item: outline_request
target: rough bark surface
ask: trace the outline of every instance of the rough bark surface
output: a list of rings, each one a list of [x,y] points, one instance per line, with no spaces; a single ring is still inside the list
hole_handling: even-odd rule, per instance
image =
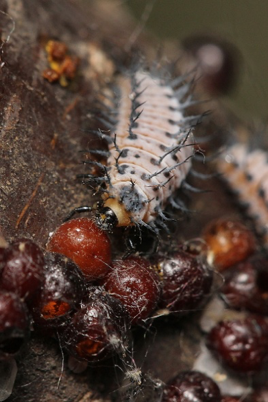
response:
[[[125,46],[134,26],[129,17],[117,6],[115,14],[113,2],[89,1],[86,8],[80,8],[76,1],[60,0],[0,0],[0,24],[2,32],[0,83],[0,123],[1,127],[0,142],[0,180],[1,230],[8,241],[15,237],[28,236],[44,247],[50,232],[54,230],[73,207],[89,203],[89,192],[74,178],[82,171],[80,150],[91,146],[93,140],[85,130],[94,128],[93,113],[96,94],[111,80],[114,73],[119,67],[128,63],[135,54],[134,47],[130,51]],[[88,369],[84,374],[75,375],[62,362],[62,356],[57,339],[45,339],[34,335],[25,354],[18,361],[18,375],[11,401],[26,402],[73,402],[102,401],[111,399],[110,391],[118,387],[115,378],[113,362],[104,363],[105,366]],[[191,367],[193,346],[197,344],[198,333],[190,329],[192,340],[189,336],[180,360],[174,353],[174,344],[182,345],[180,325],[156,329],[159,334],[153,347],[154,332],[147,336],[148,343],[138,346],[137,361],[141,364],[148,345],[152,345],[143,368],[153,370],[156,375],[166,381],[180,369]],[[66,43],[70,55],[79,57],[80,62],[76,76],[66,88],[57,83],[51,84],[41,76],[48,65],[45,45],[50,38]],[[221,214],[228,202],[223,196],[213,207],[206,197],[199,201],[199,211],[209,203],[210,216]],[[207,218],[206,213],[197,216],[186,232],[199,233]],[[150,43],[147,53],[152,49],[153,40],[143,37],[136,45],[143,50]]]

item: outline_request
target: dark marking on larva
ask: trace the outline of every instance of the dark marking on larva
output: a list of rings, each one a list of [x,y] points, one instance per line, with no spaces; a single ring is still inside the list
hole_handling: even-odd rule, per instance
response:
[[[123,173],[124,175],[129,166],[126,164],[121,164],[123,165],[119,165],[118,170],[119,174],[123,175]]]
[[[170,175],[170,172],[165,172],[164,175],[167,179]]]
[[[138,158],[136,159],[140,158],[140,155],[139,154],[135,154],[135,158]]]
[[[246,180],[250,182],[253,181],[253,176],[247,172],[245,172],[245,174]]]
[[[121,159],[122,158],[126,158],[128,154],[129,150],[130,149],[125,148],[127,149],[123,149],[120,154]]]
[[[155,158],[151,158],[150,161],[152,165],[157,166],[159,165],[159,163]]]
[[[265,197],[265,192],[263,188],[259,188],[258,190],[258,194],[263,200]]]
[[[128,137],[130,140],[135,140],[139,137],[135,134],[131,133]]]
[[[134,187],[130,185],[121,188],[120,193],[120,200],[124,205],[126,210],[132,212],[137,212],[141,210],[144,206],[144,202],[146,201]]]
[[[148,179],[148,175],[144,173],[141,175],[141,179],[144,181],[147,181]]]
[[[172,157],[173,160],[177,162],[178,160],[178,158],[176,154],[173,154]]]

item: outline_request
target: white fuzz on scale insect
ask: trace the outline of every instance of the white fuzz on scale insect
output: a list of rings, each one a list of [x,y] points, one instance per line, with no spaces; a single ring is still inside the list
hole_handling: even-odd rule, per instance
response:
[[[138,70],[130,76],[122,75],[117,81],[116,91],[118,94],[113,101],[114,105],[105,106],[106,110],[99,119],[110,132],[110,136],[99,130],[93,132],[99,137],[108,141],[108,152],[101,150],[88,151],[100,155],[107,155],[107,162],[104,166],[100,162],[90,161],[84,162],[101,169],[104,174],[98,177],[93,174],[79,175],[84,179],[96,186],[102,191],[103,208],[99,214],[100,221],[103,228],[111,226],[127,227],[136,225],[146,227],[153,231],[158,232],[156,222],[161,226],[165,226],[164,221],[170,220],[163,211],[169,203],[176,209],[186,208],[182,202],[173,198],[175,191],[184,186],[189,187],[185,179],[191,168],[191,160],[195,152],[192,130],[193,126],[199,122],[200,116],[184,117],[184,109],[197,102],[192,100],[192,95],[188,95],[191,83],[184,83],[185,77],[180,77],[168,83],[167,80],[143,70]],[[82,212],[88,207],[80,207],[74,211]]]
[[[219,172],[223,174],[223,178],[227,183],[230,188],[236,195],[241,205],[245,206],[247,211],[248,216],[252,218],[255,222],[255,226],[258,233],[263,236],[265,246],[268,247],[268,164],[267,166],[268,157],[267,153],[259,149],[249,152],[247,146],[242,144],[236,144],[228,149],[224,154],[223,157],[218,159],[217,166]]]

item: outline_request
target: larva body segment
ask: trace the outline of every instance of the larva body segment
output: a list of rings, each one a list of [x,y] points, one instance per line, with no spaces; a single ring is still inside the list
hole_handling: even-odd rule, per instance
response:
[[[185,103],[181,102],[189,88],[189,84],[185,84],[175,91],[165,80],[143,71],[136,71],[132,77],[122,75],[118,80],[117,86],[120,96],[117,108],[117,122],[111,130],[111,138],[114,140],[109,142],[109,156],[107,161],[105,190],[102,195],[103,201],[103,206],[112,209],[116,216],[118,226],[125,226],[137,224],[145,225],[153,223],[159,215],[164,218],[163,211],[173,193],[181,186],[191,167],[191,158],[194,152],[194,141],[189,122],[189,118],[184,118],[183,111],[189,104],[189,98]]]
[[[219,159],[217,165],[219,172],[223,174],[223,177],[232,191],[236,194],[239,202],[246,207],[248,216],[254,220],[257,232],[263,236],[265,246],[268,247],[268,163],[268,154],[261,150],[256,150],[249,152],[246,146],[242,144],[236,144],[226,151],[223,157]]]

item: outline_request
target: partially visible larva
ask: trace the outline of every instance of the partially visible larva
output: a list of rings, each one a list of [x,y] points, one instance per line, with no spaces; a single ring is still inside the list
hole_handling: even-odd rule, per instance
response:
[[[265,246],[268,247],[268,163],[268,154],[261,150],[256,150],[249,152],[246,146],[242,144],[236,144],[226,151],[222,158],[219,158],[217,165],[219,172],[223,174],[223,178],[231,189],[237,196],[239,202],[247,208],[248,216],[252,218],[255,221],[256,231],[263,236]]]
[[[183,83],[183,76],[169,83],[166,79],[158,77],[139,69],[131,75],[122,76],[118,79],[116,89],[117,95],[113,105],[106,107],[102,121],[110,132],[110,135],[105,135],[101,132],[95,133],[108,141],[107,165],[100,166],[105,173],[103,177],[95,177],[91,174],[82,176],[89,180],[101,184],[102,196],[104,211],[100,216],[104,224],[107,217],[111,220],[112,213],[115,226],[125,226],[136,225],[148,226],[156,231],[155,219],[159,218],[163,220],[167,219],[163,211],[169,202],[179,209],[180,203],[173,199],[174,192],[182,186],[191,167],[191,159],[195,152],[192,128],[201,116],[185,117],[183,113],[186,108],[193,103],[191,95],[187,95],[190,87],[190,83]]]

